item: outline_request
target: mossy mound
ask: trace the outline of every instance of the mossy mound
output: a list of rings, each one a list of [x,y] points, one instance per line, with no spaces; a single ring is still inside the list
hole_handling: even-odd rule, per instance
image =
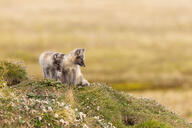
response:
[[[0,87],[7,85],[14,85],[18,84],[24,80],[28,79],[27,78],[27,74],[26,71],[24,67],[21,63],[14,63],[7,61],[1,61],[0,64]]]
[[[1,127],[35,127],[39,128],[48,127],[55,127],[86,128],[86,127],[93,128],[162,128],[190,128],[190,124],[172,112],[168,111],[165,107],[152,100],[140,98],[136,98],[126,93],[119,92],[114,90],[110,87],[103,84],[93,84],[89,87],[69,87],[60,83],[50,80],[35,81],[29,80],[17,85],[9,87],[4,87],[0,89],[0,121]]]

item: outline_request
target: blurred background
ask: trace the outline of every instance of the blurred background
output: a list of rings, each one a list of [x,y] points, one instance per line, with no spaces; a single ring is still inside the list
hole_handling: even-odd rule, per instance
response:
[[[29,75],[35,79],[43,79],[42,71],[38,61],[39,54],[46,50],[52,50],[67,53],[76,48],[86,48],[86,68],[82,68],[83,73],[88,80],[92,82],[104,82],[119,90],[125,91],[133,95],[151,98],[156,100],[190,121],[192,121],[192,38],[192,0],[0,0],[0,59],[11,59],[24,61]]]

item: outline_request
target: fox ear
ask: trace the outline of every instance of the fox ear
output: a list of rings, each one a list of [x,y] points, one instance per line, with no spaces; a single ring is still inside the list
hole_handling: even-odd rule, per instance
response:
[[[57,59],[57,58],[59,54],[60,53],[57,53],[53,55],[53,58],[56,59]]]
[[[75,51],[75,55],[78,56],[84,53],[85,51],[85,49],[76,49]]]
[[[61,56],[62,59],[65,55],[66,54],[64,54],[59,55]]]

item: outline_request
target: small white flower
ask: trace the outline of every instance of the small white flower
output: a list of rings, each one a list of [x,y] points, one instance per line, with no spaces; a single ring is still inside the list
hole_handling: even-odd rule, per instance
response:
[[[76,107],[75,109],[76,113],[78,110]]]
[[[96,110],[99,111],[100,110],[100,106],[97,106]]]
[[[86,114],[82,113],[84,112],[79,112],[79,113],[80,120],[84,120],[82,119],[86,118]]]
[[[64,126],[68,126],[69,124],[69,122],[67,121],[62,120],[64,119],[60,119],[60,121],[63,125],[64,123]]]
[[[52,112],[53,111],[52,107],[49,106],[48,109],[48,111]]]
[[[14,107],[16,105],[13,103],[11,103],[11,106]]]
[[[24,106],[24,107],[28,112],[29,108],[28,106]]]
[[[45,106],[41,105],[40,107],[41,109],[45,109]]]
[[[38,117],[39,121],[41,121],[43,119],[40,117]]]
[[[34,100],[38,103],[40,103],[40,100],[36,99],[38,100]]]
[[[54,117],[57,118],[58,118],[58,114],[55,114]]]
[[[44,104],[48,104],[48,101],[43,101]]]
[[[71,107],[67,105],[66,107],[65,105],[65,109],[69,110],[70,108]]]
[[[99,120],[99,116],[95,116],[94,119]]]
[[[62,119],[60,119],[60,122],[63,124],[66,122]]]
[[[48,123],[48,126],[50,126],[50,123]]]
[[[104,119],[100,119],[97,121],[101,122],[105,120]]]
[[[58,102],[56,102],[58,106],[60,106],[60,102],[56,101]]]
[[[47,112],[47,110],[45,108],[41,110],[43,110],[43,112]]]
[[[77,119],[73,120],[76,122],[80,122],[81,121]]]
[[[63,107],[65,104],[63,102],[58,106]]]
[[[109,124],[111,128],[112,126],[114,125],[110,122],[108,122],[108,126]]]
[[[4,86],[8,85],[4,82],[3,85]]]
[[[83,128],[90,128],[85,124],[84,123]]]

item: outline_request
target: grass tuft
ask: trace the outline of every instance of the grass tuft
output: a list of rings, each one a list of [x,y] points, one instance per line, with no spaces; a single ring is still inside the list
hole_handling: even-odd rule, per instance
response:
[[[10,86],[11,85],[19,84],[21,82],[27,79],[27,75],[26,71],[24,67],[21,63],[14,63],[6,61],[1,61],[0,64],[0,77],[1,75],[0,81],[1,81],[0,83],[4,85],[6,84]]]
[[[164,123],[162,123],[158,121],[153,120],[151,121],[147,121],[134,127],[135,128],[173,128],[169,125]]]

